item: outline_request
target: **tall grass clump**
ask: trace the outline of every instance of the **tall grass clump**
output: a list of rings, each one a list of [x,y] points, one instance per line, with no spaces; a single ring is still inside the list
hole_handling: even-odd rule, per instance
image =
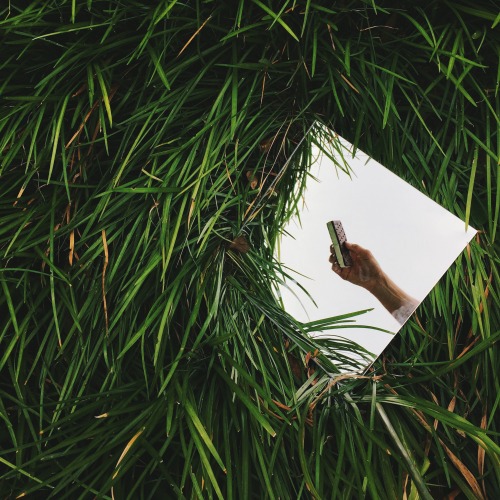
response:
[[[498,445],[499,359],[495,347],[500,335],[498,282],[499,154],[499,16],[496,2],[348,0],[337,2],[251,0],[217,1],[12,0],[0,6],[0,364],[0,491],[2,497],[67,498],[494,498],[500,494],[500,449]],[[321,142],[321,126],[328,126],[480,231],[369,373],[354,377],[340,374],[360,369],[344,352],[357,352],[357,346],[338,340],[318,342],[309,335],[318,325],[299,323],[282,310],[276,290],[285,273],[273,255],[283,225],[296,210],[309,171],[312,143]],[[342,327],[347,318],[329,318],[324,325]]]

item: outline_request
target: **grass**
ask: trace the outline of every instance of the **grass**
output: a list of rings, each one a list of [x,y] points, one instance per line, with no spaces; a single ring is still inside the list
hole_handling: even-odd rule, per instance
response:
[[[335,5],[305,1],[173,2],[52,1],[10,2],[0,10],[2,53],[0,60],[0,311],[0,487],[3,497],[41,495],[45,498],[442,498],[494,498],[500,491],[500,450],[498,445],[499,361],[495,348],[499,337],[498,252],[499,185],[498,10],[493,2],[382,2],[349,0]],[[329,127],[480,231],[366,377],[344,378],[338,372],[354,363],[341,354],[357,347],[336,341],[313,341],[307,333],[316,326],[298,323],[281,309],[275,290],[284,272],[273,256],[281,229],[295,211],[308,175],[316,121]],[[330,318],[325,326],[342,326],[342,318]]]

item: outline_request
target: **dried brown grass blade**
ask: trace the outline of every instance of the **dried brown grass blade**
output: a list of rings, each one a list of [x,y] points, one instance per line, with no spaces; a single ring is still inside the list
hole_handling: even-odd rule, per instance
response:
[[[210,19],[213,17],[211,16],[209,16],[196,31],[189,39],[179,52],[177,56],[178,57],[182,54],[189,45],[199,33]]]
[[[477,499],[484,500],[485,498],[477,480],[471,472],[447,446],[440,438],[440,443],[453,464],[458,470],[460,472],[471,488],[476,496]]]
[[[107,336],[109,332],[109,325],[107,305],[106,299],[105,288],[105,279],[106,271],[109,260],[108,246],[107,243],[105,230],[103,228],[102,233],[102,238],[104,253],[104,259],[102,275],[102,287],[103,303],[103,307],[105,318],[106,332]]]

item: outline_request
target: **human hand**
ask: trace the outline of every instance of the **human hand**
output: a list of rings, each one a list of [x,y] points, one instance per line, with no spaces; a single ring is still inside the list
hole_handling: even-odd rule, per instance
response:
[[[376,287],[384,277],[384,273],[372,253],[368,250],[356,244],[346,242],[345,245],[350,254],[352,261],[352,266],[341,268],[336,259],[333,244],[330,248],[331,254],[329,260],[332,265],[332,270],[343,279],[359,286],[369,289]]]

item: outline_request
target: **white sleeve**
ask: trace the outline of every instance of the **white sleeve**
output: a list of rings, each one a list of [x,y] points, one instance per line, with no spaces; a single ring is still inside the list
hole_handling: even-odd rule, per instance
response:
[[[392,315],[402,326],[405,322],[418,306],[420,301],[413,299],[408,301],[400,307],[392,312]]]

